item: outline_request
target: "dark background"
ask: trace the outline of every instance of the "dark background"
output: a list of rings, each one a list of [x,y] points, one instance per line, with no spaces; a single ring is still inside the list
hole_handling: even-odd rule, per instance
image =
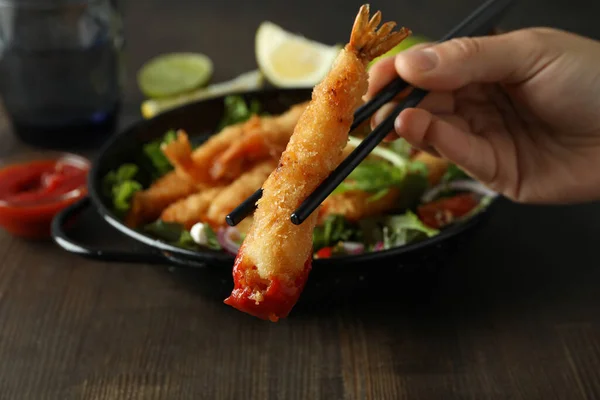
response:
[[[201,294],[194,273],[160,267],[91,262],[65,253],[52,244],[23,242],[0,232],[0,399],[477,399],[600,399],[600,259],[597,248],[600,235],[600,209],[598,204],[557,207],[518,206],[504,201],[476,236],[443,264],[438,272],[408,273],[398,280],[396,291],[342,306],[317,305],[276,324],[258,321]],[[225,80],[254,67],[254,33],[260,22],[267,19],[312,38],[329,43],[345,42],[360,1],[263,1],[131,0],[125,3],[128,71],[124,125],[139,118],[139,96],[134,73],[148,58],[169,51],[202,51],[215,61],[215,81]],[[600,39],[599,2],[522,0],[501,27],[508,29],[537,25],[556,26]],[[417,32],[437,39],[470,11],[480,1],[415,0],[371,2],[373,8],[382,9],[384,19],[393,19]],[[0,156],[24,150],[0,117]],[[83,220],[82,229],[110,239],[114,233],[102,230],[92,221]]]
[[[254,52],[254,34],[259,24],[265,20],[269,20],[289,30],[328,44],[343,43],[347,41],[357,10],[364,2],[353,0],[308,0],[304,1],[222,0],[208,2],[193,0],[130,0],[123,3],[126,16],[126,25],[129,78],[128,93],[137,93],[135,82],[135,72],[146,60],[160,53],[174,51],[200,51],[210,56],[215,64],[215,81],[226,80],[242,72],[256,67]],[[515,29],[532,26],[550,26],[568,30],[600,39],[600,2],[581,0],[515,0],[515,7],[500,26],[504,29]],[[483,1],[473,0],[384,0],[370,2],[371,9],[381,9],[384,20],[392,20],[411,29],[415,34],[423,34],[435,40],[441,37]]]

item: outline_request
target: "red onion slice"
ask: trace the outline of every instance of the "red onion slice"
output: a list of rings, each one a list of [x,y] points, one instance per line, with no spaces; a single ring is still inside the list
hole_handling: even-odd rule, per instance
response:
[[[234,227],[228,226],[229,227],[220,228],[217,233],[217,239],[222,248],[228,252],[234,255],[238,253],[240,246],[236,241],[240,241],[239,240],[241,236],[238,230]]]
[[[484,185],[477,181],[471,180],[458,180],[445,183],[443,183],[425,192],[421,199],[424,204],[432,201],[442,192],[446,190],[458,190],[472,192],[484,196],[494,197],[498,195],[496,192],[488,188]]]
[[[355,242],[341,242],[342,246],[345,252],[349,254],[356,255],[364,253],[365,247],[363,243]]]

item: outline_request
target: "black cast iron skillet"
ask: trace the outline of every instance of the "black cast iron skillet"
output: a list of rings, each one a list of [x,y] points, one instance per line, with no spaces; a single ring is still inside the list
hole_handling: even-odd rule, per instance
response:
[[[233,285],[231,274],[234,257],[228,253],[212,250],[194,251],[176,247],[125,226],[110,209],[110,200],[102,196],[102,180],[106,173],[126,162],[141,163],[141,150],[144,143],[162,137],[169,129],[185,129],[193,141],[199,143],[214,134],[224,112],[223,97],[213,99],[194,103],[163,113],[152,119],[140,121],[113,138],[105,145],[93,163],[88,180],[89,196],[56,215],[52,225],[52,235],[55,242],[65,250],[89,258],[112,262],[166,264],[205,270],[224,285],[223,294]],[[359,255],[315,260],[309,281],[305,290],[304,298],[317,286],[331,289],[345,283],[368,282],[369,275],[386,276],[400,267],[416,267],[421,269],[442,265],[445,257],[457,248],[458,243],[467,239],[492,210],[494,203],[486,210],[465,223],[449,228],[436,236],[420,242],[384,251]],[[143,252],[117,251],[105,248],[96,248],[81,244],[69,236],[65,225],[88,207],[94,207],[101,217],[113,227],[133,240],[146,246]],[[283,112],[292,105],[310,99],[311,89],[291,89],[285,90],[273,89],[242,94],[247,99],[257,99],[265,111],[273,114]],[[145,184],[149,184],[149,177],[145,177]]]

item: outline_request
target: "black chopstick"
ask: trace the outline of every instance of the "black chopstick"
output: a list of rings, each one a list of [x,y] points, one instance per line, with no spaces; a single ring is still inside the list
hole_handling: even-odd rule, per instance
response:
[[[231,226],[235,226],[253,212],[256,207],[256,203],[262,196],[263,189],[261,188],[254,193],[250,196],[234,209],[231,213],[226,216],[226,220],[227,224]]]
[[[372,99],[358,108],[354,114],[353,122],[350,128],[350,132],[354,130],[369,118],[372,114],[399,94],[403,90],[410,86],[400,78],[396,78],[388,84]],[[235,226],[253,212],[256,206],[256,202],[262,197],[263,188],[260,188],[245,200],[230,213],[226,217],[227,224],[231,226]]]
[[[417,106],[429,92],[421,89],[413,89],[406,99],[396,106],[385,120],[376,127],[353,151],[305,200],[296,210],[291,216],[291,222],[297,225],[302,223],[333,191],[371,152],[394,128],[394,121],[401,111],[407,108],[412,108]]]
[[[429,92],[416,88],[403,101],[398,104],[388,117],[337,167],[295,211],[290,217],[292,222],[297,225],[301,224],[331,193],[369,154],[393,129],[394,120],[401,111],[407,108],[416,107]],[[488,0],[479,7],[438,42],[446,41],[455,38],[469,36],[478,36],[488,34],[503,16],[514,0]],[[382,89],[372,100],[362,106],[355,112],[354,121],[350,130],[354,130],[382,106],[390,101],[410,85],[400,78],[396,78]],[[262,189],[259,189],[235,209],[226,218],[226,222],[233,227],[254,211],[257,202],[262,195]]]
[[[335,189],[370,153],[393,129],[395,120],[403,109],[416,107],[429,92],[416,87],[407,97],[395,107],[385,120],[372,131],[361,143],[300,205],[290,217],[293,224],[300,225]],[[441,41],[446,41],[457,37],[472,36],[489,32],[514,0],[488,0],[445,36]]]
[[[350,128],[350,132],[354,130],[369,118],[374,112],[393,99],[401,92],[410,85],[400,78],[396,78],[389,83],[372,99],[358,108],[354,114],[353,122]],[[262,196],[263,189],[261,187],[234,209],[231,213],[226,216],[226,221],[228,225],[235,226],[253,212],[256,207],[256,203]]]

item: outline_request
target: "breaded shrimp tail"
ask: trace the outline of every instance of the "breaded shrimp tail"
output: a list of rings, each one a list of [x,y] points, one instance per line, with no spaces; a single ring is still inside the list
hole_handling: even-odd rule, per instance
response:
[[[395,46],[410,33],[405,29],[392,33],[394,23],[387,23],[377,30],[381,17],[379,11],[369,20],[369,9],[366,5],[361,7],[353,28],[350,42],[341,51],[325,79],[314,88],[311,101],[299,120],[276,169],[272,172],[263,185],[263,195],[257,205],[253,223],[236,257],[233,274],[235,285],[231,295],[225,300],[226,304],[257,317],[274,321],[287,316],[297,301],[303,289],[312,265],[313,249],[313,231],[317,221],[318,213],[314,213],[299,227],[290,222],[290,214],[342,161],[354,112],[359,105],[368,85],[366,68],[370,61]]]

